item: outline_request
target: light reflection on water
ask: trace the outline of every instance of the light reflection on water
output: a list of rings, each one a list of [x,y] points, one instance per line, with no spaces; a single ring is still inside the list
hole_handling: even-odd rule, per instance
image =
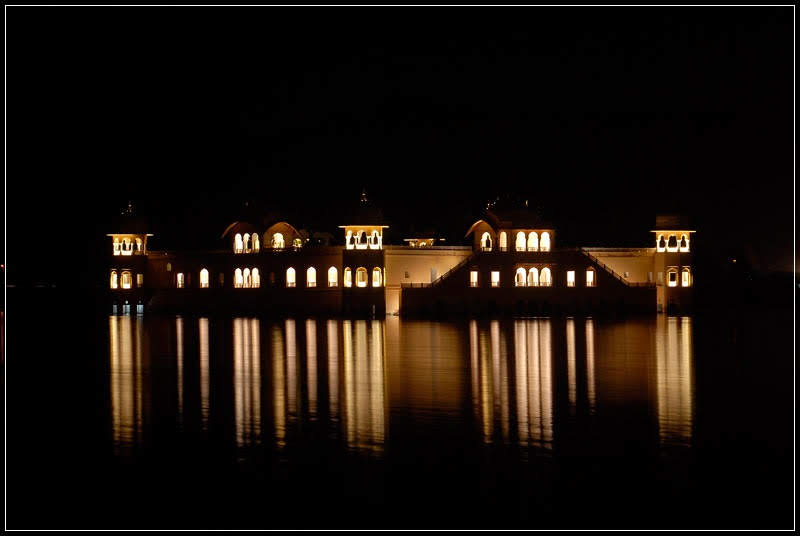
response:
[[[600,419],[626,405],[647,405],[660,444],[689,446],[692,442],[694,414],[692,319],[688,317],[665,317],[612,323],[581,317],[561,319],[541,318],[447,322],[408,321],[392,317],[382,320],[291,319],[272,321],[255,318],[215,318],[110,316],[109,321],[109,374],[112,438],[118,453],[149,443],[153,422],[172,415],[178,433],[227,429],[233,423],[230,440],[241,449],[268,445],[280,450],[299,443],[320,422],[327,438],[353,451],[381,455],[390,439],[390,420],[398,417],[421,426],[428,422],[454,422],[461,428],[473,429],[483,443],[513,444],[546,452],[558,448],[560,430],[576,418]]]

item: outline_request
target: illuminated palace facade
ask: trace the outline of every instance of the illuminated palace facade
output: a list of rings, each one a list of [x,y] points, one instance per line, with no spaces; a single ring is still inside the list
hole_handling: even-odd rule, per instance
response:
[[[188,252],[148,250],[148,234],[141,222],[129,214],[110,235],[109,280],[110,309],[117,313],[153,311],[208,311],[334,314],[402,314],[502,312],[526,314],[557,312],[633,311],[650,312],[684,311],[691,308],[693,284],[692,259],[692,232],[681,218],[670,216],[657,217],[653,237],[654,247],[632,248],[557,248],[557,230],[526,209],[489,210],[467,230],[468,246],[440,246],[433,237],[405,238],[402,245],[385,244],[381,213],[363,198],[359,208],[341,228],[343,246],[309,244],[307,236],[286,221],[274,221],[264,225],[241,221],[232,222],[222,233],[226,249]]]

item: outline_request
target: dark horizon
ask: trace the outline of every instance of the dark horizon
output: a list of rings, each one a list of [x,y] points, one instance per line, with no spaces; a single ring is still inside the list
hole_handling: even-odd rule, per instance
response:
[[[454,244],[490,198],[512,196],[538,207],[555,223],[559,245],[649,246],[656,214],[680,212],[690,217],[709,259],[743,254],[757,272],[793,272],[793,10],[789,8],[424,8],[10,8],[7,26],[7,241],[10,280],[49,276],[54,252],[76,261],[62,270],[82,273],[102,259],[107,225],[129,199],[152,223],[155,249],[207,248],[240,213],[245,201],[280,209],[295,226],[333,231],[365,187],[395,232],[433,227]],[[44,248],[30,236],[42,237],[53,247]]]

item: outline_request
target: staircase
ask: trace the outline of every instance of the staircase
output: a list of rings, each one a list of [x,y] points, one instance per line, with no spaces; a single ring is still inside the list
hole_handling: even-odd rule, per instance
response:
[[[655,286],[655,283],[645,282],[631,282],[627,280],[620,274],[615,271],[610,267],[601,261],[598,258],[582,248],[580,248],[580,252],[589,259],[592,264],[598,268],[602,269],[624,284],[629,287],[650,287]]]
[[[455,272],[473,260],[476,256],[478,252],[474,252],[466,258],[446,272],[440,276],[431,283],[431,286],[436,286],[442,283],[442,281]]]

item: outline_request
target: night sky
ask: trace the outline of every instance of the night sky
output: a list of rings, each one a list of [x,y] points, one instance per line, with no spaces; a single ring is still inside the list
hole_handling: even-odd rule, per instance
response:
[[[105,250],[111,218],[129,201],[151,221],[154,249],[212,248],[228,223],[241,217],[244,206],[281,211],[295,227],[339,233],[338,228],[365,186],[370,199],[382,208],[395,244],[411,229],[435,228],[455,245],[489,199],[508,195],[537,207],[555,224],[559,246],[649,246],[656,213],[683,212],[693,220],[697,241],[712,259],[741,254],[760,272],[793,270],[793,9],[782,8],[7,8],[7,14],[7,133],[6,224],[9,279],[88,283]]]

